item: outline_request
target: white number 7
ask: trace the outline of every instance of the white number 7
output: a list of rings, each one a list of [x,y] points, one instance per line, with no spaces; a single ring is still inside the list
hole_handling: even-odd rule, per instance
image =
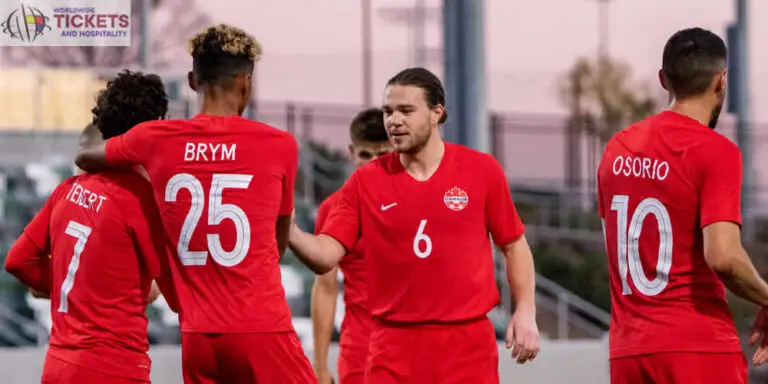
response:
[[[78,269],[80,262],[80,258],[91,232],[91,228],[70,220],[64,233],[78,239],[74,247],[74,253],[69,264],[66,277],[62,285],[61,290],[60,304],[58,310],[58,312],[68,313],[68,295],[72,290],[74,283],[75,275]]]

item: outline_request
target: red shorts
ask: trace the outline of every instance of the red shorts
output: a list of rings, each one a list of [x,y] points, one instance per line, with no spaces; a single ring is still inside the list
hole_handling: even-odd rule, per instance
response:
[[[373,321],[364,309],[354,306],[349,306],[345,314],[340,337],[340,353],[338,361],[338,373],[341,384],[363,384],[365,381],[365,372],[371,332],[372,333]]]
[[[371,342],[366,375],[367,383],[372,384],[434,383],[449,384],[456,383],[495,384],[499,383],[498,365],[498,348],[492,323],[486,317],[461,323],[417,325],[395,325],[376,321],[371,337]]]
[[[69,384],[73,383],[82,384],[134,384],[149,383],[149,381],[142,381],[114,376],[89,369],[73,364],[47,354],[44,365],[41,382],[43,384]]]
[[[748,384],[746,359],[742,353],[706,353],[677,352],[673,353],[662,353],[611,359],[610,364],[611,384],[675,384],[679,383],[692,384]]]
[[[199,333],[182,333],[182,365],[185,384],[207,384],[226,383],[239,384],[262,383],[277,383],[294,384],[317,383],[317,379],[295,332],[241,334],[235,333],[217,334]]]

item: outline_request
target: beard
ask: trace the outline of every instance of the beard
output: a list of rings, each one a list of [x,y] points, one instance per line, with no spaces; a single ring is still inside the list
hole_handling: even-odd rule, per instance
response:
[[[723,105],[722,101],[716,105],[712,111],[708,125],[709,128],[714,129],[716,128],[723,106]]]

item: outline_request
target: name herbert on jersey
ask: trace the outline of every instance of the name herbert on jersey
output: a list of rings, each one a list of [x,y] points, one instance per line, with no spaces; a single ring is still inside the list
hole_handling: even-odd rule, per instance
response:
[[[666,179],[669,173],[669,165],[667,161],[663,160],[653,159],[646,157],[617,156],[612,163],[612,170],[615,176],[623,175],[629,177],[633,177],[656,180],[662,181]]]

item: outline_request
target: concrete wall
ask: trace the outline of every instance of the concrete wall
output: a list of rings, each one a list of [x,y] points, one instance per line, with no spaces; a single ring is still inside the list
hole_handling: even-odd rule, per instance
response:
[[[515,365],[509,357],[509,352],[500,345],[500,362],[499,366],[502,383],[526,384],[597,384],[608,383],[607,343],[603,341],[577,341],[568,343],[556,342],[543,342],[542,352],[535,362],[520,366]],[[0,383],[9,384],[23,384],[39,382],[46,349],[0,349]],[[182,383],[180,348],[176,346],[154,347],[150,353],[153,360],[152,380],[156,384],[171,384]],[[331,364],[335,368],[338,349],[334,345],[330,354]]]

